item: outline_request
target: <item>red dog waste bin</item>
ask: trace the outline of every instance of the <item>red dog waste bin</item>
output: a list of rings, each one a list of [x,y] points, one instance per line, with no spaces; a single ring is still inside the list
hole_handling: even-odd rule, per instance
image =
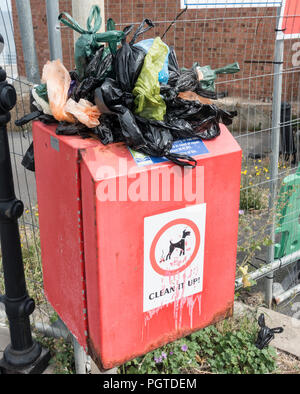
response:
[[[101,368],[109,369],[231,315],[234,297],[241,163],[241,149],[226,127],[221,124],[221,135],[213,140],[204,142],[197,138],[176,142],[174,149],[178,152],[187,152],[197,159],[198,167],[184,169],[166,160],[148,157],[132,151],[123,144],[104,145],[93,139],[84,139],[74,136],[56,136],[54,127],[35,122],[33,127],[42,257],[45,292],[49,301],[72,333]]]

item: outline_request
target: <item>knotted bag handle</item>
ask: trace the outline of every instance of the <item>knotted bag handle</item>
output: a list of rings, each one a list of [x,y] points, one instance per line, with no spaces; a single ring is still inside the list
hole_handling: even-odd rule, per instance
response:
[[[129,44],[129,45],[133,45],[135,42],[138,36],[143,34],[147,32],[147,31],[151,29],[155,26],[153,22],[149,19],[147,19],[147,18],[143,20],[138,28],[134,34],[133,38],[132,39]],[[148,25],[145,27],[143,26]]]
[[[197,160],[187,155],[180,154],[168,153],[169,154],[165,154],[165,157],[174,163],[182,167],[188,167],[195,168],[197,165]]]
[[[102,24],[101,11],[99,7],[100,6],[94,5],[91,9],[87,22],[87,30],[84,30],[75,20],[71,15],[66,12],[61,13],[58,18],[63,24],[71,28],[77,32],[81,34],[94,34],[98,32],[101,27]]]

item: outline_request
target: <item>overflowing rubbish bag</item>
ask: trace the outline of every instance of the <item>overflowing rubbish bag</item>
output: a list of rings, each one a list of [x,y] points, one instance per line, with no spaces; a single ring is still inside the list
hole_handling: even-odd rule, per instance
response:
[[[151,156],[164,157],[181,166],[195,167],[197,163],[195,159],[185,154],[172,153],[173,144],[175,140],[198,137],[207,140],[215,138],[220,134],[220,123],[230,125],[237,112],[224,110],[218,107],[216,100],[222,96],[216,89],[215,82],[219,74],[231,74],[239,71],[238,62],[214,70],[209,66],[202,66],[195,62],[191,68],[180,68],[174,47],[169,46],[158,37],[144,39],[143,35],[154,27],[154,23],[149,19],[144,19],[138,26],[130,25],[121,30],[116,30],[115,22],[111,18],[107,20],[105,33],[98,33],[102,23],[99,6],[93,6],[87,21],[87,30],[83,29],[68,13],[62,13],[59,17],[59,21],[81,34],[75,45],[75,69],[68,72],[60,60],[48,61],[44,66],[41,84],[32,88],[32,112],[15,122],[20,127],[31,121],[37,119],[43,122],[57,124],[56,133],[60,135],[78,135],[84,138],[94,137],[100,140],[104,145],[116,142],[123,142],[132,149]],[[33,145],[24,156],[23,164],[27,168],[34,171]]]

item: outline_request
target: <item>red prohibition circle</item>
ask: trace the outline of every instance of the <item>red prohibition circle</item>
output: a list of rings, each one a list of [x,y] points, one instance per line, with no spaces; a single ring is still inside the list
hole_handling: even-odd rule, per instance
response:
[[[152,268],[159,274],[165,276],[170,276],[175,275],[185,270],[192,263],[196,256],[198,252],[200,245],[200,233],[198,228],[194,222],[188,219],[177,219],[170,222],[163,226],[156,235],[151,245],[150,252],[150,260]],[[161,237],[166,230],[173,226],[177,225],[182,224],[189,226],[194,232],[196,241],[195,242],[195,247],[193,253],[189,259],[184,265],[177,269],[173,270],[164,270],[157,264],[155,256],[155,249],[158,242]]]

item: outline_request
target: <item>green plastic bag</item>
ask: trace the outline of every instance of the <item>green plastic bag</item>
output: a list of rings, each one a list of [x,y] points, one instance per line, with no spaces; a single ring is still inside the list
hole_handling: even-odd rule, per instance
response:
[[[166,113],[166,105],[163,99],[160,95],[160,86],[158,78],[159,73],[163,67],[168,51],[167,45],[163,43],[160,37],[156,37],[144,60],[143,66],[132,93],[135,97],[134,104],[135,102],[135,114],[147,119],[163,120]]]
[[[34,88],[39,97],[41,98],[48,103],[49,103],[49,101],[47,89],[47,84],[44,83],[39,85]]]
[[[223,67],[213,70],[212,70],[210,66],[204,66],[202,67],[197,65],[197,71],[199,68],[202,73],[204,78],[201,80],[201,84],[202,88],[211,91],[215,92],[215,79],[216,81],[218,75],[221,74],[232,74],[236,73],[241,70],[240,69],[239,65],[236,61],[235,63],[227,65]]]
[[[124,37],[124,32],[115,30],[115,25],[112,19],[108,19],[108,28],[106,32],[101,33],[97,33],[102,25],[101,11],[98,5],[94,5],[91,9],[91,11],[87,21],[87,30],[85,30],[67,13],[61,13],[58,19],[64,24],[82,35],[76,40],[75,49],[75,60],[76,70],[80,81],[84,78],[87,65],[99,48],[102,43],[108,43],[110,51],[115,54],[117,49],[117,45]]]

